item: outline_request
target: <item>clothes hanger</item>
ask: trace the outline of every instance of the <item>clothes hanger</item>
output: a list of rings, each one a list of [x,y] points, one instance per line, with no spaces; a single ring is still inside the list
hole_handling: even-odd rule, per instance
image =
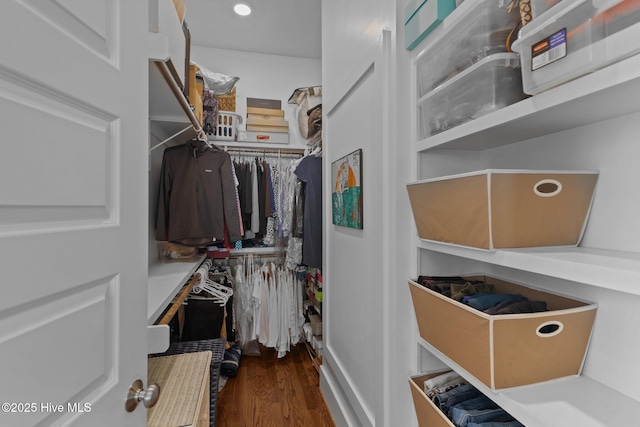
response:
[[[207,278],[203,279],[203,275],[201,274],[199,282],[195,284],[192,290],[193,294],[200,294],[203,290],[210,295],[220,306],[225,306],[229,299],[233,294],[233,290]]]
[[[206,259],[194,273],[199,275],[198,283],[195,284],[193,288],[194,293],[199,293],[202,289],[213,290],[215,291],[213,293],[223,296],[230,296],[234,294],[232,288],[224,286],[213,280],[209,277],[210,275],[209,270],[213,267],[213,263],[210,259]],[[226,273],[214,273],[214,274],[226,275]]]
[[[206,134],[202,128],[198,128],[200,129],[196,129],[197,134],[196,137],[197,140],[203,142],[210,148],[212,148],[213,144],[209,142],[208,138]]]
[[[204,291],[207,293],[213,298],[215,302],[222,306],[226,305],[228,298],[225,294],[221,293],[216,289],[211,287],[207,284],[203,284],[198,287],[198,294],[200,291]],[[194,289],[195,291],[195,286]]]

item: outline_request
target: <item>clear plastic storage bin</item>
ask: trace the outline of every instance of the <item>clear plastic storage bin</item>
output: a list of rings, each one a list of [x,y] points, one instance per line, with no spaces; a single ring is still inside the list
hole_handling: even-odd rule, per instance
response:
[[[416,66],[418,75],[418,97],[423,96],[436,87],[486,57],[495,53],[506,52],[506,42],[508,34],[515,28],[520,19],[517,7],[508,13],[509,0],[479,0],[467,5],[463,14],[457,18],[458,24],[455,31],[448,32],[447,36],[422,52],[418,58]]]
[[[640,0],[617,0],[609,1],[587,0],[565,0],[552,8],[539,19],[533,21],[521,29],[518,40],[513,44],[513,49],[521,54],[524,92],[534,95],[601,68],[640,52]]]
[[[562,0],[531,0],[531,9],[532,19],[538,18],[545,12],[552,7],[559,3]]]
[[[420,126],[419,130],[420,138],[426,138],[497,110],[523,99],[522,80],[518,55],[514,53],[499,53],[487,57],[483,59],[433,90],[418,101]]]

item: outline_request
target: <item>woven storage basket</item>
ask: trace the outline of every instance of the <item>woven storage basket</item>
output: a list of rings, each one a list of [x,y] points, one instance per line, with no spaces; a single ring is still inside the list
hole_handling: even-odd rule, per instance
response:
[[[234,87],[230,93],[223,95],[216,95],[219,101],[220,110],[227,111],[236,112],[236,88]]]

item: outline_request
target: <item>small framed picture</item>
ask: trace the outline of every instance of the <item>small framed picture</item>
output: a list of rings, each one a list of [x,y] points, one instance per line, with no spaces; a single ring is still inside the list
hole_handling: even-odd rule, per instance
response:
[[[341,226],[359,229],[363,229],[362,181],[362,149],[359,149],[333,162],[331,167],[333,191],[332,192],[332,223]]]

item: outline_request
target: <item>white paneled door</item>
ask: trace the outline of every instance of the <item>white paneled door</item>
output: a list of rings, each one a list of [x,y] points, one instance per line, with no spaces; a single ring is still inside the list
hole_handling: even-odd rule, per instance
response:
[[[147,2],[118,0],[5,0],[0,3],[0,383],[0,426],[141,426],[146,424],[146,410],[141,404],[132,413],[124,410],[129,385],[138,378],[146,382],[147,209],[148,199],[147,60],[143,49],[147,26]]]

